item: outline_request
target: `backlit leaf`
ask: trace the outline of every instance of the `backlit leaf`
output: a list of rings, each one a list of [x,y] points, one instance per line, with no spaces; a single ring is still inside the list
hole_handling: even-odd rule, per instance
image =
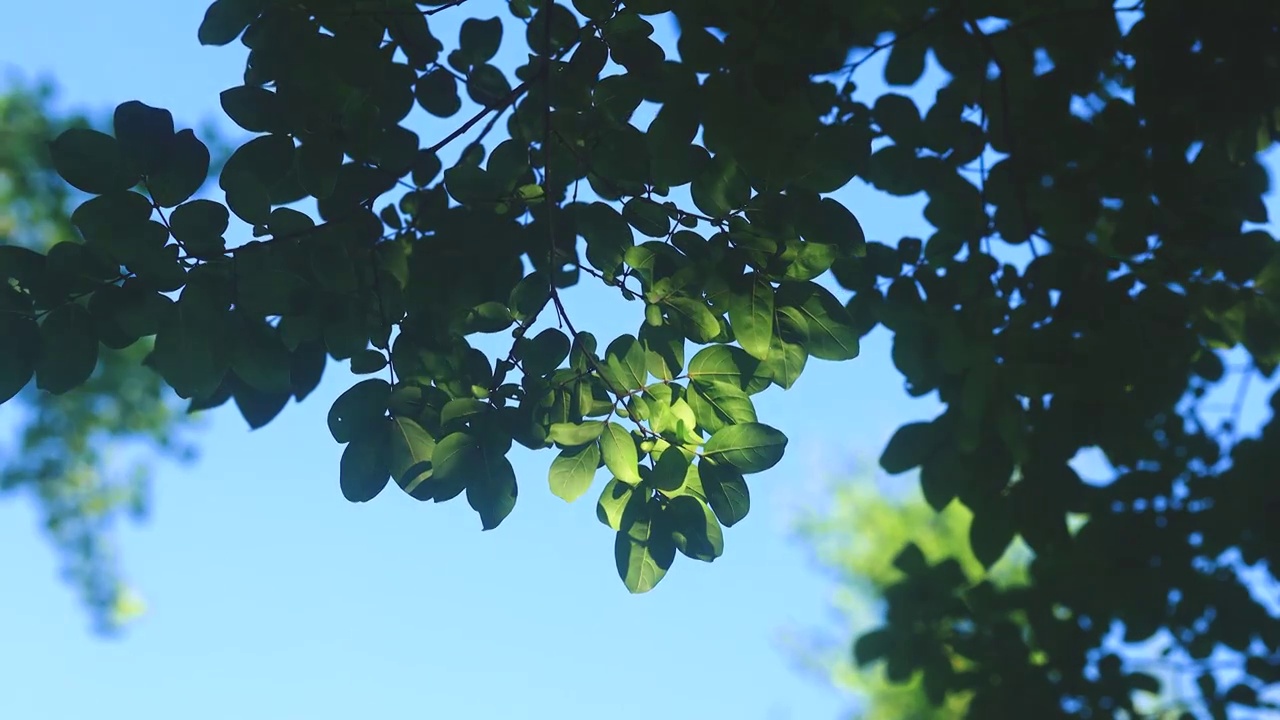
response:
[[[345,443],[372,430],[381,427],[380,419],[385,416],[391,393],[391,385],[382,379],[368,379],[357,383],[339,396],[332,405],[327,417],[328,427],[336,442]]]
[[[713,434],[704,447],[703,455],[719,464],[729,465],[744,473],[757,473],[769,469],[780,460],[787,444],[787,437],[772,427],[758,423],[744,423],[727,426]]]
[[[572,502],[582,496],[589,488],[592,482],[601,457],[599,445],[595,441],[580,447],[571,447],[564,450],[552,461],[549,478],[551,489],[554,494],[567,502]]]
[[[601,436],[600,441],[603,459],[606,466],[618,479],[632,485],[638,485],[641,481],[638,466],[638,454],[636,445],[630,433],[616,423],[607,423]]]

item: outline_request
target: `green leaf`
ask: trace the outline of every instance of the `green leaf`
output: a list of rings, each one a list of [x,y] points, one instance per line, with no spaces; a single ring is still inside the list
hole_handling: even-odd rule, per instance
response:
[[[610,0],[573,0],[574,7],[587,18],[599,21],[606,20],[613,14],[616,5]]]
[[[118,141],[109,135],[89,129],[73,128],[62,133],[51,143],[50,149],[54,166],[60,176],[75,188],[87,193],[98,194],[128,190],[141,180],[139,172],[127,159]]]
[[[241,381],[233,374],[228,374],[223,384],[229,385],[237,408],[252,430],[256,430],[270,423],[286,406],[291,395],[290,391],[261,391]]]
[[[419,105],[430,114],[442,118],[447,118],[457,113],[461,108],[461,100],[458,93],[457,81],[453,74],[441,68],[422,75],[415,85],[415,97]]]
[[[843,188],[857,175],[863,173],[869,159],[871,135],[865,126],[858,127],[856,123],[847,124],[822,125],[814,134],[809,144],[797,157],[798,165],[806,171],[798,184],[809,191],[821,193],[831,193]]]
[[[739,348],[722,345],[714,345],[701,350],[689,361],[687,374],[692,380],[703,383],[714,382],[724,382],[740,388],[750,394],[755,394],[767,388],[770,382],[761,363]]]
[[[296,168],[299,181],[306,192],[319,199],[329,198],[335,190],[343,163],[344,153],[339,144],[325,137],[312,136],[305,139],[295,153]]]
[[[423,149],[417,152],[411,172],[414,186],[420,188],[426,187],[438,176],[442,169],[442,163],[437,154]]]
[[[441,425],[447,428],[460,428],[472,419],[489,411],[489,405],[481,400],[469,397],[462,397],[449,400],[441,410]]]
[[[388,361],[384,352],[376,349],[367,349],[353,356],[350,360],[351,371],[355,374],[369,374],[377,372],[387,367]]]
[[[704,456],[722,464],[729,464],[742,473],[758,473],[773,467],[782,457],[788,441],[785,435],[770,426],[754,422],[726,426],[711,436],[704,447]]]
[[[639,485],[642,481],[638,467],[638,453],[636,445],[630,433],[616,423],[606,423],[605,427],[600,439],[602,453],[605,465],[616,478],[631,485]]]
[[[198,31],[198,40],[203,45],[226,45],[234,41],[257,16],[262,7],[264,0],[216,0],[207,9]]]
[[[769,355],[763,364],[763,368],[767,372],[774,382],[784,389],[788,389],[793,386],[807,363],[808,353],[805,346],[785,341],[775,336],[771,345]]]
[[[866,240],[864,231],[856,217],[844,206],[832,198],[825,198],[811,204],[805,203],[800,212],[795,213],[794,217],[796,229],[806,241],[835,246],[845,253],[855,255],[865,252]]]
[[[720,523],[727,527],[731,527],[747,515],[750,507],[750,497],[747,485],[741,472],[726,464],[719,463],[705,457],[698,464],[699,475],[707,501]]]
[[[322,344],[314,340],[310,340],[300,343],[293,351],[291,357],[291,389],[294,397],[299,403],[317,387],[322,377],[327,361],[327,355]],[[284,334],[282,329],[282,339]]]
[[[575,447],[592,443],[601,436],[605,428],[605,423],[601,421],[587,421],[580,423],[554,423],[549,427],[547,439],[566,447]]]
[[[780,307],[793,308],[805,321],[805,335],[803,346],[809,355],[825,360],[849,360],[858,356],[860,348],[860,334],[856,325],[845,307],[826,289],[812,282],[787,282],[780,285],[777,296],[777,303]]]
[[[880,457],[880,466],[890,474],[900,474],[923,464],[933,453],[942,439],[937,425],[930,422],[914,422],[903,425],[897,429]]]
[[[711,562],[723,554],[723,532],[715,516],[708,506],[693,496],[684,495],[671,498],[664,509],[664,526],[669,529],[677,549],[688,557],[705,562]]]
[[[176,207],[191,197],[204,183],[208,177],[211,158],[208,148],[197,138],[192,130],[187,129],[177,133],[165,148],[163,165],[147,177],[147,189],[157,205],[167,208]]]
[[[730,424],[751,423],[757,422],[757,416],[751,399],[739,384],[712,380],[714,381],[696,381],[689,387],[686,398],[696,417],[699,425],[713,434]]]
[[[607,275],[614,275],[620,270],[626,251],[635,245],[634,237],[630,225],[614,208],[601,202],[596,202],[589,205],[577,205],[577,231],[585,239],[587,247],[586,251],[587,259],[596,268]]]
[[[856,640],[854,646],[854,655],[856,663],[860,666],[864,666],[887,656],[896,645],[898,641],[889,630],[881,628],[861,635]]]
[[[653,517],[653,511],[646,505],[645,511],[640,513],[619,531],[615,540],[615,558],[619,574],[628,590],[637,594],[647,592],[657,585],[665,575],[674,560],[676,550],[674,541],[669,533],[665,533]]]
[[[969,542],[975,558],[988,570],[1002,557],[1015,535],[1015,522],[1010,503],[1001,498],[980,508],[974,515],[969,530]]]
[[[169,111],[148,106],[138,101],[130,101],[118,105],[113,116],[115,136],[126,158],[144,174],[150,174],[163,166],[167,145],[172,142],[175,132],[173,116]]]
[[[735,210],[744,206],[750,198],[751,187],[748,178],[727,154],[722,153],[714,156],[703,171],[693,180],[690,190],[693,201],[698,208],[710,217],[718,219],[726,217]]]
[[[114,191],[90,199],[78,206],[71,216],[71,220],[85,239],[87,245],[107,253],[121,262],[136,258],[139,252],[144,250],[144,240],[148,231],[147,224],[153,209],[150,201],[141,194],[130,191]]]
[[[435,441],[420,424],[408,417],[395,417],[386,426],[388,430],[388,460],[389,474],[407,494],[422,499],[419,488],[430,489],[422,484],[432,476],[432,459],[436,445]]]
[[[928,48],[927,35],[923,33],[902,33],[897,36],[885,64],[884,73],[885,82],[889,85],[902,87],[914,85],[924,73]]]
[[[551,464],[549,476],[550,487],[554,494],[567,502],[573,502],[584,494],[590,487],[601,458],[599,443],[591,442],[580,447],[571,447],[562,451]]]
[[[685,359],[685,338],[671,326],[664,324],[657,326],[647,324],[639,330],[639,340],[645,349],[646,366],[648,373],[664,381],[674,380],[683,370]],[[648,307],[657,309],[657,305]]]
[[[223,236],[229,225],[230,214],[226,207],[214,201],[202,199],[197,199],[182,204],[173,209],[169,219],[170,229],[175,239],[184,246],[188,254],[198,257],[207,257],[220,254],[225,250],[225,241]]]
[[[671,297],[662,301],[663,305],[669,309],[674,317],[680,321],[687,336],[695,342],[704,343],[710,342],[720,334],[721,328],[719,321],[703,301],[685,297]]]
[[[229,365],[225,334],[228,320],[227,299],[199,285],[188,285],[171,311],[166,313],[157,331],[153,360],[156,367],[164,378],[181,398],[207,397],[218,388]]]
[[[744,350],[757,359],[765,360],[768,356],[774,332],[774,288],[756,274],[746,276],[746,290],[729,295],[728,312],[729,320],[733,328],[735,337]]]
[[[291,357],[281,338],[278,330],[260,319],[248,317],[237,311],[243,320],[238,329],[238,337],[231,350],[231,367],[246,384],[262,392],[288,392],[291,387]]]
[[[27,385],[35,371],[35,358],[39,356],[40,342],[40,331],[34,319],[9,313],[0,313],[0,336],[7,340],[0,345],[0,405],[10,400]]]
[[[629,523],[629,515],[634,512],[636,506],[644,504],[644,494],[633,492],[634,488],[630,485],[613,477],[603,489],[597,504],[597,518],[604,524],[614,530],[620,530],[625,523]]]
[[[407,2],[400,2],[393,11],[385,15],[388,33],[392,41],[400,46],[414,69],[420,70],[437,61],[439,54],[443,47],[440,41],[431,34],[426,17],[418,9]]]
[[[873,110],[873,114],[876,122],[886,134],[898,144],[909,147],[915,147],[923,142],[920,112],[914,102],[904,95],[896,93],[885,93],[876,99]]]
[[[40,346],[42,350],[35,368],[36,384],[38,388],[56,395],[65,393],[83,384],[90,376],[97,365],[99,348],[98,338],[92,317],[84,307],[72,302],[60,306],[48,314],[40,325]]]
[[[671,231],[671,220],[665,208],[657,203],[645,197],[635,197],[625,204],[622,211],[622,217],[632,226],[645,235],[655,238],[666,238]]]
[[[632,335],[622,335],[614,340],[607,349],[605,355],[605,365],[608,371],[609,378],[620,390],[629,391],[640,389],[646,385],[648,377],[644,347]]]
[[[251,86],[239,86],[222,91],[220,95],[220,103],[227,116],[240,127],[251,132],[288,133],[290,129],[287,119],[287,107],[276,93],[261,87]]]
[[[367,379],[356,384],[340,395],[332,405],[327,418],[328,427],[336,442],[345,443],[381,427],[381,420],[385,417],[391,394],[391,385],[383,379]]]
[[[505,190],[495,176],[491,176],[483,169],[476,166],[463,163],[450,168],[444,172],[445,185],[450,196],[464,205],[482,205],[495,202],[505,194]]]
[[[678,447],[672,446],[662,452],[654,464],[650,477],[653,486],[666,492],[677,492],[683,485],[693,459]]]
[[[255,138],[239,148],[228,158],[219,176],[219,186],[228,193],[228,201],[232,211],[247,221],[256,224],[268,224],[271,204],[281,204],[285,199],[281,194],[294,169],[296,149],[292,137],[282,134],[270,134]],[[252,205],[242,205],[239,201],[243,198],[253,198]]]
[[[430,483],[435,486],[432,491],[436,502],[442,502],[457,496],[465,489],[475,468],[483,463],[483,456],[480,446],[475,437],[465,432],[453,432],[439,440],[432,455],[433,474]]]
[[[459,40],[459,48],[474,65],[485,63],[496,55],[499,49],[502,37],[502,22],[500,18],[495,17],[487,20],[472,18],[465,19],[461,26]]]
[[[560,366],[569,355],[571,344],[567,336],[555,329],[548,328],[521,345],[520,354],[524,371],[527,375],[536,376],[546,375]]]
[[[505,75],[496,66],[485,64],[476,66],[469,75],[466,87],[470,98],[476,103],[486,107],[497,108],[503,107],[506,100],[513,90]]]
[[[486,450],[481,450],[476,454],[483,459],[480,464],[472,469],[466,489],[468,503],[480,515],[483,530],[495,529],[510,513],[514,508],[518,494],[516,477],[512,466],[506,457]]]
[[[526,276],[515,285],[509,296],[508,305],[515,320],[525,326],[529,326],[550,300],[550,285],[545,274],[537,271]]]
[[[921,464],[919,475],[920,486],[926,503],[937,512],[942,512],[956,497],[960,491],[964,477],[962,467],[955,456],[947,457],[948,453],[942,452]]]
[[[368,502],[378,495],[386,485],[392,471],[388,463],[387,441],[386,434],[372,433],[355,439],[345,448],[340,461],[340,487],[344,497],[352,503]]]

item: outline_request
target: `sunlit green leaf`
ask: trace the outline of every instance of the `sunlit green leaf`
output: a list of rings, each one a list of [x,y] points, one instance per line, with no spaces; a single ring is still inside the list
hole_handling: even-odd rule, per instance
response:
[[[742,473],[756,473],[769,469],[780,460],[787,444],[787,437],[772,427],[758,423],[742,423],[727,426],[713,434],[704,447],[703,456],[712,459],[718,463],[732,466]]]
[[[419,487],[428,488],[422,484],[431,477],[432,469],[431,462],[436,445],[435,440],[412,418],[397,416],[385,425],[388,431],[387,445],[389,474],[406,493],[418,497]]]
[[[571,447],[564,450],[552,461],[549,479],[552,493],[569,503],[582,496],[590,487],[601,458],[600,446],[594,442],[578,447]]]
[[[636,445],[630,433],[616,423],[607,423],[600,439],[602,454],[605,465],[616,478],[632,485],[640,485],[641,479],[638,468],[638,453]]]
[[[743,291],[730,295],[728,309],[729,319],[738,343],[752,356],[761,360],[767,359],[774,332],[774,289],[770,284],[759,278],[748,276]]]

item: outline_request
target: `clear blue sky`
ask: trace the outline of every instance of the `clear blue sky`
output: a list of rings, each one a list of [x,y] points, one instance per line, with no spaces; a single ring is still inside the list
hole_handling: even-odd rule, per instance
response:
[[[166,719],[488,718],[582,720],[601,718],[835,718],[845,703],[838,695],[798,673],[777,640],[786,629],[821,626],[832,619],[825,602],[831,587],[789,535],[792,510],[819,497],[824,484],[874,457],[897,424],[935,414],[935,400],[909,400],[889,359],[887,337],[878,331],[865,341],[862,358],[842,366],[814,360],[792,392],[769,391],[757,402],[761,417],[793,438],[789,454],[775,469],[753,478],[752,515],[727,532],[725,556],[710,566],[682,559],[654,593],[629,596],[613,571],[611,532],[595,520],[594,494],[568,506],[545,489],[550,453],[515,452],[522,491],[517,511],[496,531],[485,533],[464,501],[424,506],[392,490],[366,506],[345,503],[336,487],[340,449],[325,431],[324,416],[332,399],[354,381],[341,364],[331,363],[321,388],[302,405],[291,405],[270,427],[250,433],[231,404],[211,414],[208,428],[196,437],[203,456],[194,466],[163,466],[157,476],[153,521],[123,531],[122,546],[129,574],[144,592],[151,612],[119,642],[91,637],[71,591],[60,583],[29,506],[0,503],[0,717]],[[229,133],[216,93],[239,82],[245,48],[202,48],[194,39],[204,0],[133,0],[115,3],[45,0],[8,3],[0,13],[0,66],[57,79],[63,106],[106,109],[130,98],[169,108],[188,126],[214,116]],[[925,233],[918,199],[899,200],[854,187],[839,197],[858,214],[872,239]],[[585,287],[568,295],[575,325],[605,338],[637,329],[637,308]],[[460,13],[507,18],[504,1],[475,0],[434,26],[448,44]],[[416,127],[427,142],[446,134],[457,122],[419,119]],[[878,91],[878,64],[861,72],[868,93]]]

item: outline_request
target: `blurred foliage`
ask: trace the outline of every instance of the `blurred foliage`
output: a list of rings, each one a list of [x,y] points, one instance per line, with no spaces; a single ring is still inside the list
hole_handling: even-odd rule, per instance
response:
[[[883,615],[884,592],[905,578],[894,562],[906,548],[917,548],[929,563],[958,562],[970,586],[984,578],[1001,587],[1025,586],[1031,553],[1025,544],[1018,543],[988,570],[974,557],[967,540],[973,514],[956,502],[937,513],[926,503],[917,486],[887,490],[868,476],[831,484],[829,499],[824,499],[820,507],[803,513],[796,528],[818,563],[832,575],[835,585],[833,604],[839,618],[839,631],[817,630],[790,638],[792,654],[811,672],[854,697],[857,710],[852,716],[864,720],[951,720],[965,717],[971,693],[950,694],[941,705],[934,705],[926,695],[920,675],[900,684],[888,681],[881,666],[859,668],[849,650],[849,638],[875,627]],[[964,662],[956,658],[957,670]]]
[[[106,634],[116,630],[143,611],[142,601],[125,580],[112,531],[122,518],[143,518],[148,510],[149,485],[157,458],[188,458],[192,452],[178,437],[182,428],[191,424],[159,377],[141,364],[152,344],[146,341],[121,349],[104,349],[86,383],[75,394],[53,395],[29,385],[4,407],[4,427],[14,429],[0,446],[0,495],[30,498],[62,564],[64,575],[77,589],[89,609],[95,629]],[[59,242],[79,239],[69,215],[81,196],[63,182],[54,171],[46,144],[66,128],[91,126],[91,118],[56,110],[54,86],[48,82],[31,84],[12,78],[0,94],[0,241],[44,252]]]

